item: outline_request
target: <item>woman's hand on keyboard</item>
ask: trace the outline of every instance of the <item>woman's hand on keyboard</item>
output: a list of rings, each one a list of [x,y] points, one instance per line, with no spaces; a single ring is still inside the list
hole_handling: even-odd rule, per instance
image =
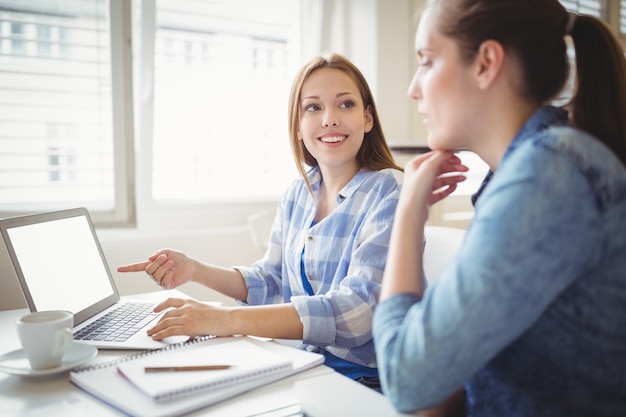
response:
[[[155,313],[169,309],[154,327],[148,330],[148,335],[157,340],[161,340],[167,337],[184,335],[190,337],[207,335],[226,336],[232,335],[232,330],[228,318],[231,309],[227,307],[209,305],[190,299],[169,298],[155,307]]]

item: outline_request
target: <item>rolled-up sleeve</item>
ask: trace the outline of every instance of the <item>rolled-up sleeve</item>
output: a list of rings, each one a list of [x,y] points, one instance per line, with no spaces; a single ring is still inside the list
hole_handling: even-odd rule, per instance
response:
[[[372,321],[379,294],[399,192],[398,182],[391,170],[375,171],[361,170],[339,194],[337,208],[320,222],[313,222],[318,205],[302,181],[295,183],[282,200],[272,229],[270,245],[263,259],[248,267],[239,267],[248,288],[247,304],[265,304],[290,301],[299,315],[303,326],[303,343],[327,349],[335,356],[363,365],[373,367],[376,363],[372,337]],[[320,174],[313,169],[310,179],[314,192],[319,188]],[[305,288],[303,278],[314,292],[311,296]]]
[[[389,242],[398,195],[395,191],[381,195],[369,190],[370,194],[366,196],[352,195],[354,206],[346,211],[353,211],[354,219],[350,222],[338,215],[322,228],[310,231],[314,234],[312,242],[324,241],[317,246],[313,243],[304,250],[306,274],[312,277],[312,284],[317,285],[315,296],[294,296],[290,299],[301,318],[304,328],[304,343],[325,347],[334,355],[373,367],[376,363],[372,345],[372,321],[380,290],[380,286],[386,262]],[[370,350],[371,354],[357,354],[360,347],[365,351]],[[338,234],[328,242],[330,233]],[[351,231],[341,230],[350,224]],[[320,239],[317,235],[324,235],[324,239]],[[361,358],[351,357],[354,353]]]

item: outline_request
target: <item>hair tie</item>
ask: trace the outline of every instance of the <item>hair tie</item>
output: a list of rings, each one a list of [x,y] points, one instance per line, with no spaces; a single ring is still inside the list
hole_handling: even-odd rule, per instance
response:
[[[565,34],[571,36],[573,31],[576,20],[578,15],[576,13],[572,12],[568,12],[568,20],[565,29]]]

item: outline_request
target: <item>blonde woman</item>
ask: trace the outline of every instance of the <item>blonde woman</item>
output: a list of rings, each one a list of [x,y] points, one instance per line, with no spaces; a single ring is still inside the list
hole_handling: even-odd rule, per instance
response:
[[[121,267],[120,272],[145,271],[164,288],[175,288],[189,281],[197,282],[238,300],[242,307],[213,307],[190,300],[170,299],[158,306],[157,311],[172,308],[149,333],[155,340],[175,335],[193,335],[213,334],[221,336],[239,334],[302,340],[305,348],[323,353],[329,366],[372,387],[378,387],[378,377],[371,331],[373,312],[377,302],[399,190],[393,171],[398,169],[385,141],[371,91],[363,75],[350,61],[339,55],[331,54],[310,60],[300,71],[294,81],[289,101],[289,130],[292,149],[301,177],[288,189],[279,205],[271,233],[269,248],[263,258],[250,267],[225,268],[204,263],[176,251],[164,249],[151,256],[147,261]]]

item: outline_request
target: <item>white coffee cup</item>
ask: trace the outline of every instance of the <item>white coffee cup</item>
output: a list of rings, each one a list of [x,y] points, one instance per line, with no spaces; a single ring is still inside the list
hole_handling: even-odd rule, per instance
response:
[[[64,353],[73,342],[73,337],[72,330],[74,317],[70,311],[56,310],[46,311],[34,312],[21,317],[16,322],[17,331],[26,357],[29,361],[32,369],[39,370],[56,368],[62,365]]]

